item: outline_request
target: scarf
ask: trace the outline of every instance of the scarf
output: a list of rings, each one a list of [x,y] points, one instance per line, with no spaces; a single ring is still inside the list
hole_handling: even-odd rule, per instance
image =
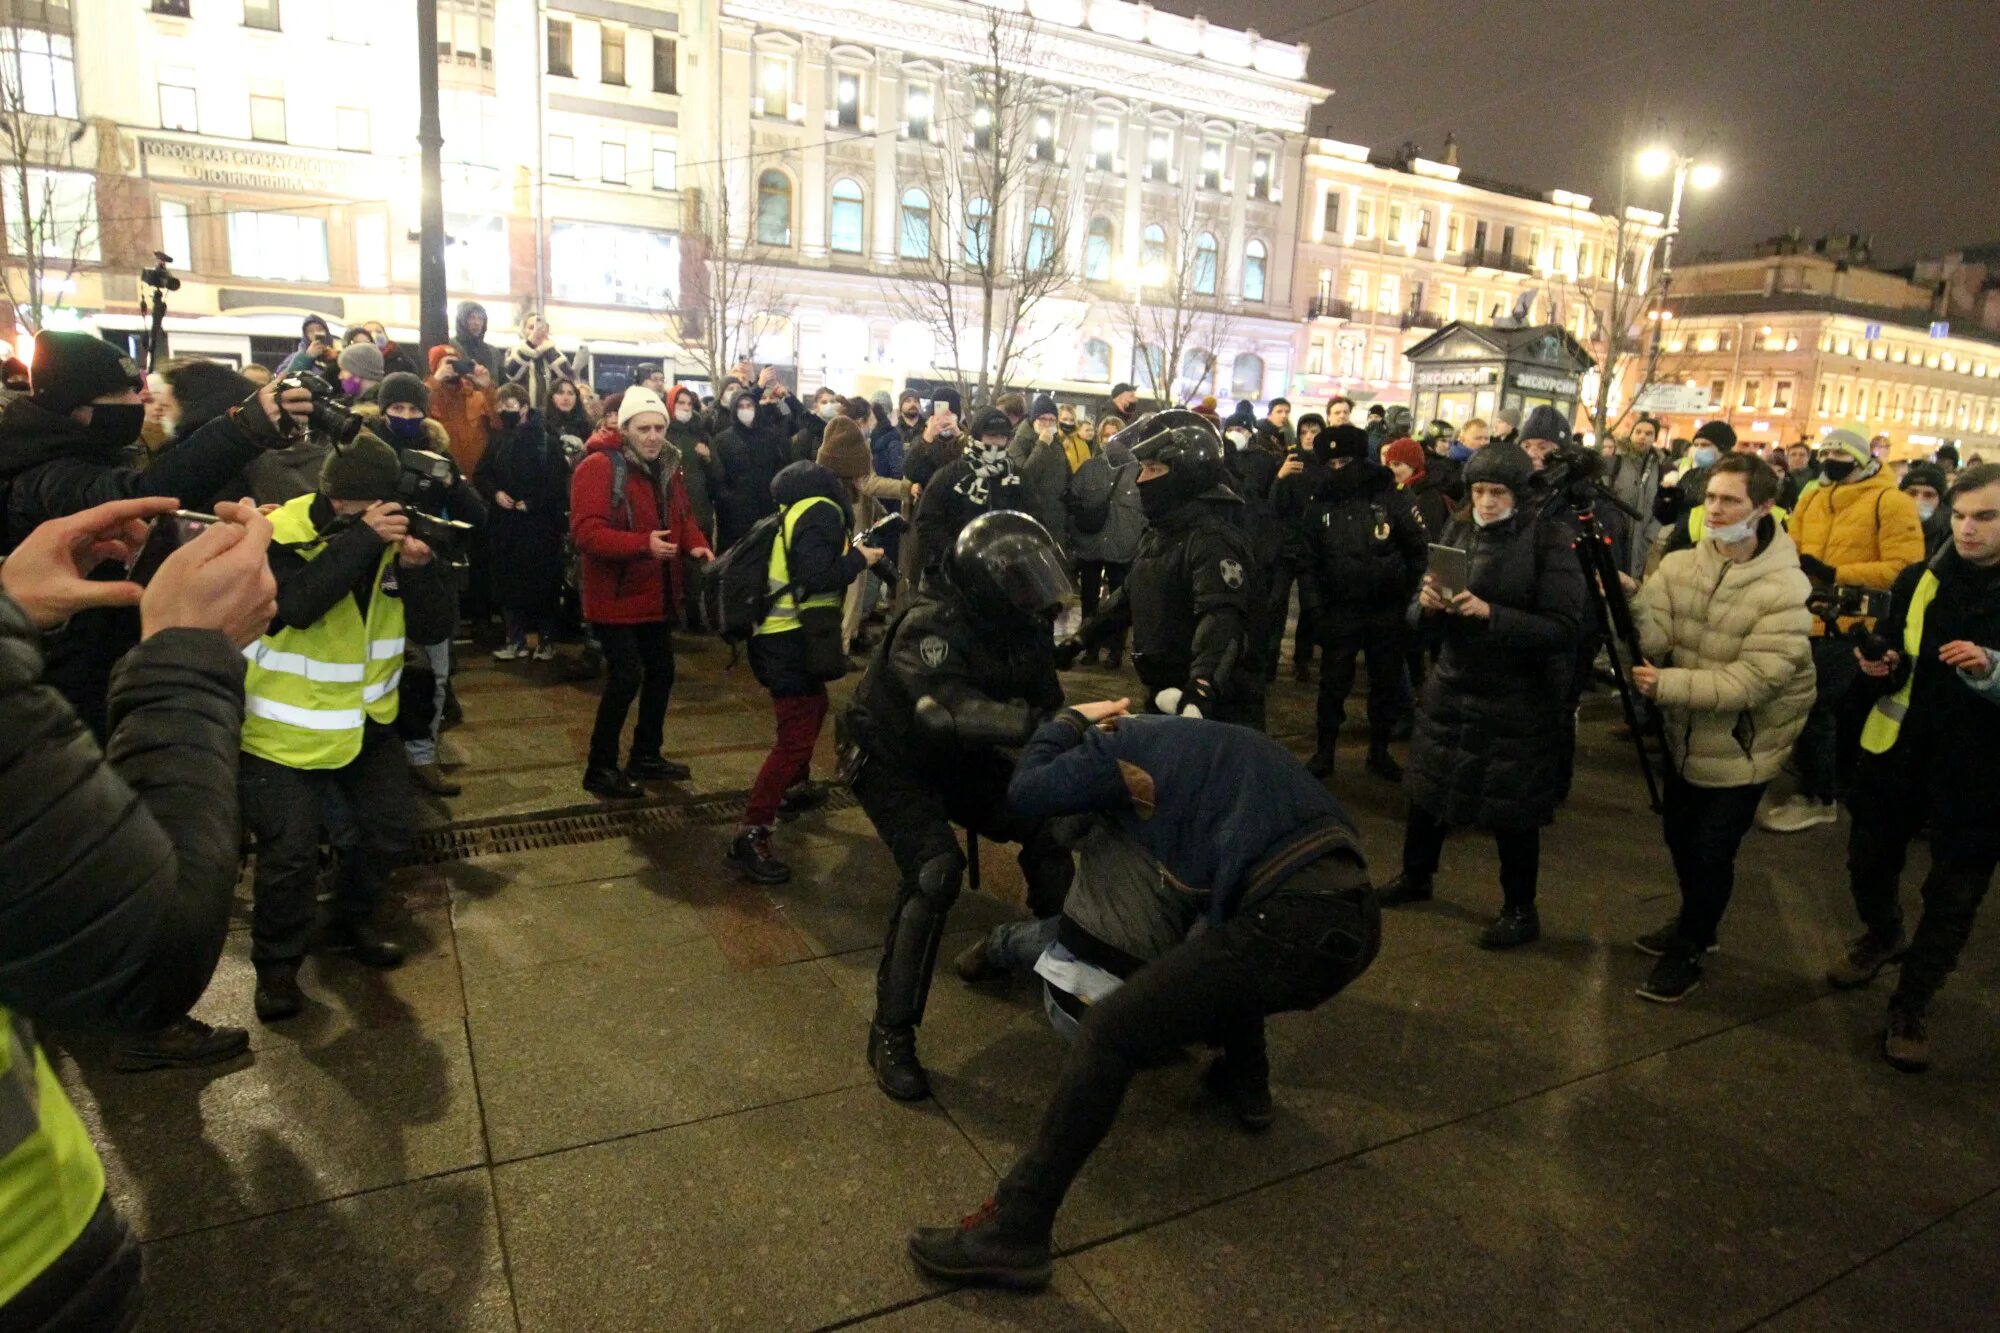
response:
[[[955,485],[954,490],[975,505],[983,509],[989,506],[992,487],[1004,481],[1009,476],[1009,466],[1005,448],[989,450],[983,447],[968,448],[961,457],[968,463],[969,472]]]

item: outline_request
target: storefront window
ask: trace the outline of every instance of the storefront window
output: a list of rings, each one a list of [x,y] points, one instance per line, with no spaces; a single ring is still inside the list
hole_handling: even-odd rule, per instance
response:
[[[663,309],[679,307],[679,237],[674,233],[597,223],[557,222],[550,228],[551,293],[557,300]]]
[[[236,275],[277,280],[325,282],[329,281],[326,220],[283,213],[230,213],[227,219],[230,248],[230,271]]]

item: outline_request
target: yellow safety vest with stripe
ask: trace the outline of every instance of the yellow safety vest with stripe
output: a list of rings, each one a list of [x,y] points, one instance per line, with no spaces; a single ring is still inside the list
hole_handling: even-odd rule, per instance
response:
[[[365,621],[353,595],[344,596],[316,624],[269,633],[244,651],[249,662],[241,749],[246,753],[298,770],[340,769],[360,754],[366,720],[389,723],[396,717],[405,641],[403,600],[385,591],[399,548],[386,544],[378,563]],[[274,542],[290,545],[307,561],[324,552],[309,512],[315,497],[310,493],[288,502],[271,515]]]
[[[78,1239],[104,1194],[104,1170],[86,1131],[35,1042],[29,1024],[0,1005],[0,1308],[43,1272]]]
[[[1861,740],[1862,747],[1870,753],[1878,754],[1887,753],[1895,744],[1908,711],[1915,678],[1915,667],[1921,653],[1925,617],[1927,609],[1938,593],[1941,585],[1934,572],[1926,570],[1917,584],[1906,618],[1901,647],[1903,659],[1911,665],[1909,676],[1898,691],[1877,701],[1865,722]]]
[[[1705,506],[1697,504],[1688,511],[1688,520],[1687,524],[1690,540],[1698,545],[1703,539],[1706,531]],[[1771,513],[1780,529],[1788,525],[1789,511],[1780,506],[1774,506]]]
[[[800,612],[806,609],[841,609],[845,592],[811,594],[800,602],[790,588],[791,582],[788,549],[800,517],[816,504],[838,505],[827,496],[812,496],[787,507],[780,524],[778,538],[772,545],[769,563],[767,588],[772,595],[770,610],[754,631],[755,636],[794,631],[802,628]],[[843,538],[843,556],[847,549],[847,541]]]

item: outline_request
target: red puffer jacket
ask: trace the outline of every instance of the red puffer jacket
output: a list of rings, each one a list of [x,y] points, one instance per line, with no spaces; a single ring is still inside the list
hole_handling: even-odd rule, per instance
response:
[[[581,557],[583,616],[594,623],[637,624],[663,621],[678,612],[681,597],[679,560],[657,561],[648,552],[648,537],[654,531],[665,530],[684,554],[710,545],[694,514],[676,465],[667,482],[668,515],[661,520],[656,492],[645,472],[635,465],[626,469],[627,506],[621,511],[612,504],[613,455],[622,448],[622,436],[615,426],[606,425],[591,436],[571,478],[571,530]]]

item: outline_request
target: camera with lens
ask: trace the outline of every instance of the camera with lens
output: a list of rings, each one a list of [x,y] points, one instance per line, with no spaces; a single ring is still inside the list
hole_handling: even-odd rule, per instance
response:
[[[333,390],[326,380],[310,372],[298,372],[278,380],[278,391],[281,396],[286,390],[303,389],[312,396],[312,406],[306,418],[306,429],[324,436],[341,445],[349,443],[360,433],[363,423],[337,401]]]
[[[464,566],[464,542],[472,529],[470,524],[437,516],[452,487],[455,468],[451,459],[432,451],[415,449],[398,449],[398,457],[401,465],[395,498],[405,511],[411,535],[426,544],[455,567]]]
[[[908,529],[908,520],[900,513],[889,513],[858,534],[854,545],[882,549],[890,538]],[[876,575],[887,588],[894,589],[901,583],[900,573],[891,561],[884,559],[873,567]]]
[[[178,291],[182,282],[168,270],[168,264],[172,262],[172,256],[160,251],[154,251],[155,267],[139,272],[139,283],[163,291]]]
[[[1807,600],[1807,609],[1831,630],[1843,619],[1861,619],[1876,620],[1887,614],[1890,598],[1887,591],[1851,585],[1821,585],[1815,584]],[[1880,653],[1885,654],[1891,646],[1884,640]],[[1881,660],[1879,655],[1870,656],[1870,660]],[[1881,638],[1878,634],[1868,638]],[[1868,655],[1864,644],[1864,656]]]

